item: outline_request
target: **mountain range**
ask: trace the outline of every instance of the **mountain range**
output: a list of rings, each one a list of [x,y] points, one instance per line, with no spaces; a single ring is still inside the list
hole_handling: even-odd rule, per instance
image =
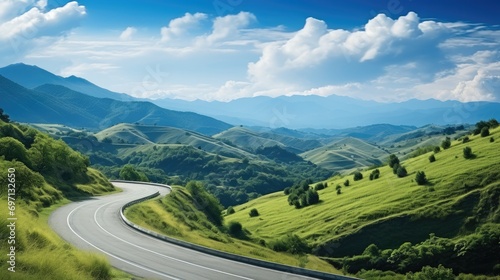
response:
[[[314,95],[306,96],[282,96],[274,98],[263,96],[237,99],[229,102],[196,100],[190,101],[175,99],[141,100],[125,94],[111,91],[98,86],[86,80],[75,76],[61,77],[36,66],[19,63],[0,68],[1,82],[0,89],[5,96],[0,103],[0,107],[19,121],[32,122],[52,122],[87,127],[93,129],[101,129],[120,122],[138,122],[146,124],[158,124],[193,130],[207,134],[215,134],[221,132],[234,125],[256,126],[275,129],[283,127],[318,134],[335,135],[340,129],[377,124],[402,125],[419,127],[430,124],[438,125],[472,123],[482,120],[500,117],[500,103],[490,102],[478,102],[462,103],[458,101],[418,100],[414,99],[398,103],[383,103],[333,95],[324,97]]]

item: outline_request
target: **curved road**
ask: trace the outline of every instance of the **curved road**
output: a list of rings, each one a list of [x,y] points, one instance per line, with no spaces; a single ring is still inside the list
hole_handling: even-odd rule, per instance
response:
[[[104,253],[114,267],[147,279],[185,279],[189,280],[204,279],[231,279],[246,280],[251,279],[276,280],[315,279],[312,278],[263,268],[208,255],[203,253],[168,243],[146,235],[130,228],[120,218],[119,210],[125,203],[160,191],[161,195],[169,194],[169,189],[155,186],[129,183],[114,183],[114,185],[124,190],[121,193],[99,197],[94,197],[88,200],[71,203],[56,210],[49,218],[49,225],[62,237],[79,248]]]

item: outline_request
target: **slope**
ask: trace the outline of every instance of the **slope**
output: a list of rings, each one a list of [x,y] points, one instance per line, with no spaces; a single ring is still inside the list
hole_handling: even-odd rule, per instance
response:
[[[136,99],[128,95],[121,93],[116,93],[100,87],[84,79],[74,76],[66,77],[66,78],[56,75],[36,66],[28,65],[21,63],[19,63],[0,68],[0,75],[1,75],[20,85],[27,88],[32,89],[45,84],[51,84],[63,86],[76,91],[92,96],[100,98],[109,98],[124,101],[131,101]]]
[[[500,224],[500,193],[500,140],[500,128],[491,131],[492,137],[469,136],[470,142],[454,141],[452,147],[435,155],[437,160],[431,164],[428,159],[430,153],[401,162],[409,172],[405,178],[398,178],[387,165],[380,168],[380,178],[372,181],[367,179],[371,170],[363,172],[364,179],[354,182],[352,176],[336,177],[329,179],[327,188],[319,191],[321,202],[316,205],[298,209],[288,205],[287,196],[282,193],[274,193],[235,207],[236,213],[227,217],[228,222],[238,221],[257,237],[269,241],[289,233],[295,233],[308,240],[309,244],[316,247],[315,253],[323,256],[338,257],[361,254],[371,244],[375,244],[378,248],[395,250],[405,242],[417,243],[425,241],[431,233],[443,238],[451,238],[455,244],[472,242],[475,238],[480,238],[479,231],[486,230],[489,223]],[[499,260],[494,258],[486,261],[477,255],[481,251],[476,251],[463,255],[453,250],[453,244],[446,253],[446,260],[457,272],[492,273],[491,263]],[[421,187],[414,181],[417,171],[424,171],[429,182]],[[463,150],[466,146],[470,147],[475,155],[473,159],[464,159]],[[250,218],[247,211],[253,208],[257,208],[260,214],[259,219]],[[474,257],[480,262],[489,263],[486,268],[469,257]],[[347,187],[343,184],[347,178],[352,183]],[[340,186],[341,194],[337,194],[336,186]],[[491,250],[500,250],[497,243]],[[408,263],[403,269],[409,269]],[[445,261],[444,254],[440,260]]]
[[[51,123],[62,124],[74,127],[84,127],[92,129],[101,129],[122,122],[153,124],[165,125],[189,129],[207,134],[213,134],[228,129],[230,125],[209,117],[187,112],[180,112],[163,109],[151,103],[145,102],[125,102],[104,98],[92,97],[61,86],[51,85],[44,85],[32,90],[27,89],[5,78],[0,75],[0,94],[2,98],[0,105],[12,118],[20,122]]]
[[[389,155],[386,151],[379,147],[368,143],[356,138],[348,137],[333,142],[329,144],[313,150],[300,154],[304,159],[324,168],[336,171],[342,171],[382,164],[381,163]]]
[[[193,146],[210,153],[219,154],[224,156],[240,158],[248,157],[252,158],[254,155],[235,147],[231,146],[216,139],[198,133],[177,128],[161,126],[154,126],[131,124],[119,124],[94,134],[98,140],[103,140],[114,143],[135,144],[173,144]]]

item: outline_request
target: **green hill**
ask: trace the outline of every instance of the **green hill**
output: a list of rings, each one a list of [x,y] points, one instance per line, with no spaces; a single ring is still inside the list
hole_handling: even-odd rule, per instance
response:
[[[269,242],[289,233],[294,233],[305,239],[313,247],[316,254],[329,259],[335,265],[353,273],[366,269],[392,270],[403,274],[409,271],[418,271],[425,265],[436,266],[440,264],[452,268],[455,273],[498,274],[500,230],[500,152],[500,127],[491,131],[492,137],[469,136],[469,142],[453,141],[452,147],[435,154],[436,161],[431,163],[428,159],[432,152],[402,161],[409,175],[399,179],[388,166],[379,168],[380,178],[373,180],[367,179],[373,170],[364,171],[362,180],[354,181],[353,176],[335,177],[327,180],[328,188],[318,191],[321,203],[299,209],[289,205],[285,194],[277,193],[266,195],[234,208],[236,213],[227,217],[228,222],[239,222],[256,237]],[[424,171],[428,180],[427,185],[418,185],[415,181],[417,171]],[[475,156],[471,159],[464,159],[463,152],[464,147],[470,147]],[[258,219],[248,217],[248,210],[256,208],[260,214]],[[370,251],[365,251],[372,244],[376,245]],[[350,182],[349,186],[343,185],[347,178]],[[340,186],[340,195],[336,186]]]
[[[322,145],[321,141],[318,139],[303,138],[299,136],[292,136],[270,132],[262,132],[254,131],[250,129],[242,127],[234,127],[213,136],[217,139],[224,139],[229,141],[235,145],[244,149],[254,151],[259,148],[266,147],[278,146],[295,153],[299,153],[319,147]]]
[[[114,143],[131,144],[136,144],[140,145],[147,144],[166,144],[189,145],[211,153],[240,158],[247,157],[254,157],[252,154],[235,147],[229,145],[221,141],[196,132],[170,127],[145,125],[125,124],[119,124],[94,134],[96,138],[101,141],[105,139]]]
[[[304,159],[324,168],[336,171],[343,171],[366,167],[381,164],[383,160],[388,157],[388,152],[376,146],[359,139],[350,137],[348,137],[336,141],[316,149],[300,154]]]
[[[11,234],[8,226],[10,222],[7,218],[17,217],[15,243],[1,242],[0,247],[1,252],[10,252],[11,246],[15,246],[15,272],[8,272],[11,263],[4,261],[0,264],[2,279],[110,279],[118,276],[105,258],[97,254],[79,251],[60,238],[56,233],[51,230],[47,223],[50,212],[59,206],[70,201],[117,191],[101,173],[89,167],[89,163],[87,158],[69,148],[63,141],[54,139],[28,126],[0,121],[0,201],[6,208],[0,212],[0,235],[2,240],[6,240]],[[10,190],[15,189],[15,194]],[[14,184],[15,188],[10,187]]]

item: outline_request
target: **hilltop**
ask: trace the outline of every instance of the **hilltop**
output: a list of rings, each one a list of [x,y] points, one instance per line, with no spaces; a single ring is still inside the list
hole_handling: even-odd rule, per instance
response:
[[[408,175],[399,179],[389,166],[378,167],[380,178],[373,180],[368,180],[374,169],[361,172],[364,178],[356,182],[351,175],[337,176],[322,182],[327,184],[327,188],[319,190],[320,203],[299,209],[290,206],[283,192],[273,193],[234,207],[235,213],[226,217],[227,222],[239,222],[256,238],[270,242],[278,237],[293,233],[307,241],[314,249],[315,254],[322,256],[336,266],[352,273],[359,272],[361,268],[368,269],[392,270],[401,273],[416,271],[426,265],[435,266],[439,263],[452,268],[455,273],[497,273],[498,255],[494,256],[500,249],[498,245],[500,216],[500,161],[500,128],[496,128],[486,137],[468,135],[452,142],[451,147],[435,154],[435,162],[429,162],[430,152],[402,161],[401,165],[406,168]],[[417,252],[432,242],[452,244],[434,248],[435,259]],[[429,183],[419,186],[415,180],[417,171],[424,171]],[[471,159],[464,158],[464,147],[470,147],[474,155]],[[254,219],[248,215],[250,209],[258,209],[259,217]],[[411,260],[402,250],[414,250],[415,254]],[[374,253],[366,253],[370,245]],[[379,260],[369,261],[377,255]],[[484,240],[486,235],[493,239]],[[404,254],[396,259],[396,254]],[[344,184],[349,179],[349,186]],[[388,257],[392,262],[387,263]]]

